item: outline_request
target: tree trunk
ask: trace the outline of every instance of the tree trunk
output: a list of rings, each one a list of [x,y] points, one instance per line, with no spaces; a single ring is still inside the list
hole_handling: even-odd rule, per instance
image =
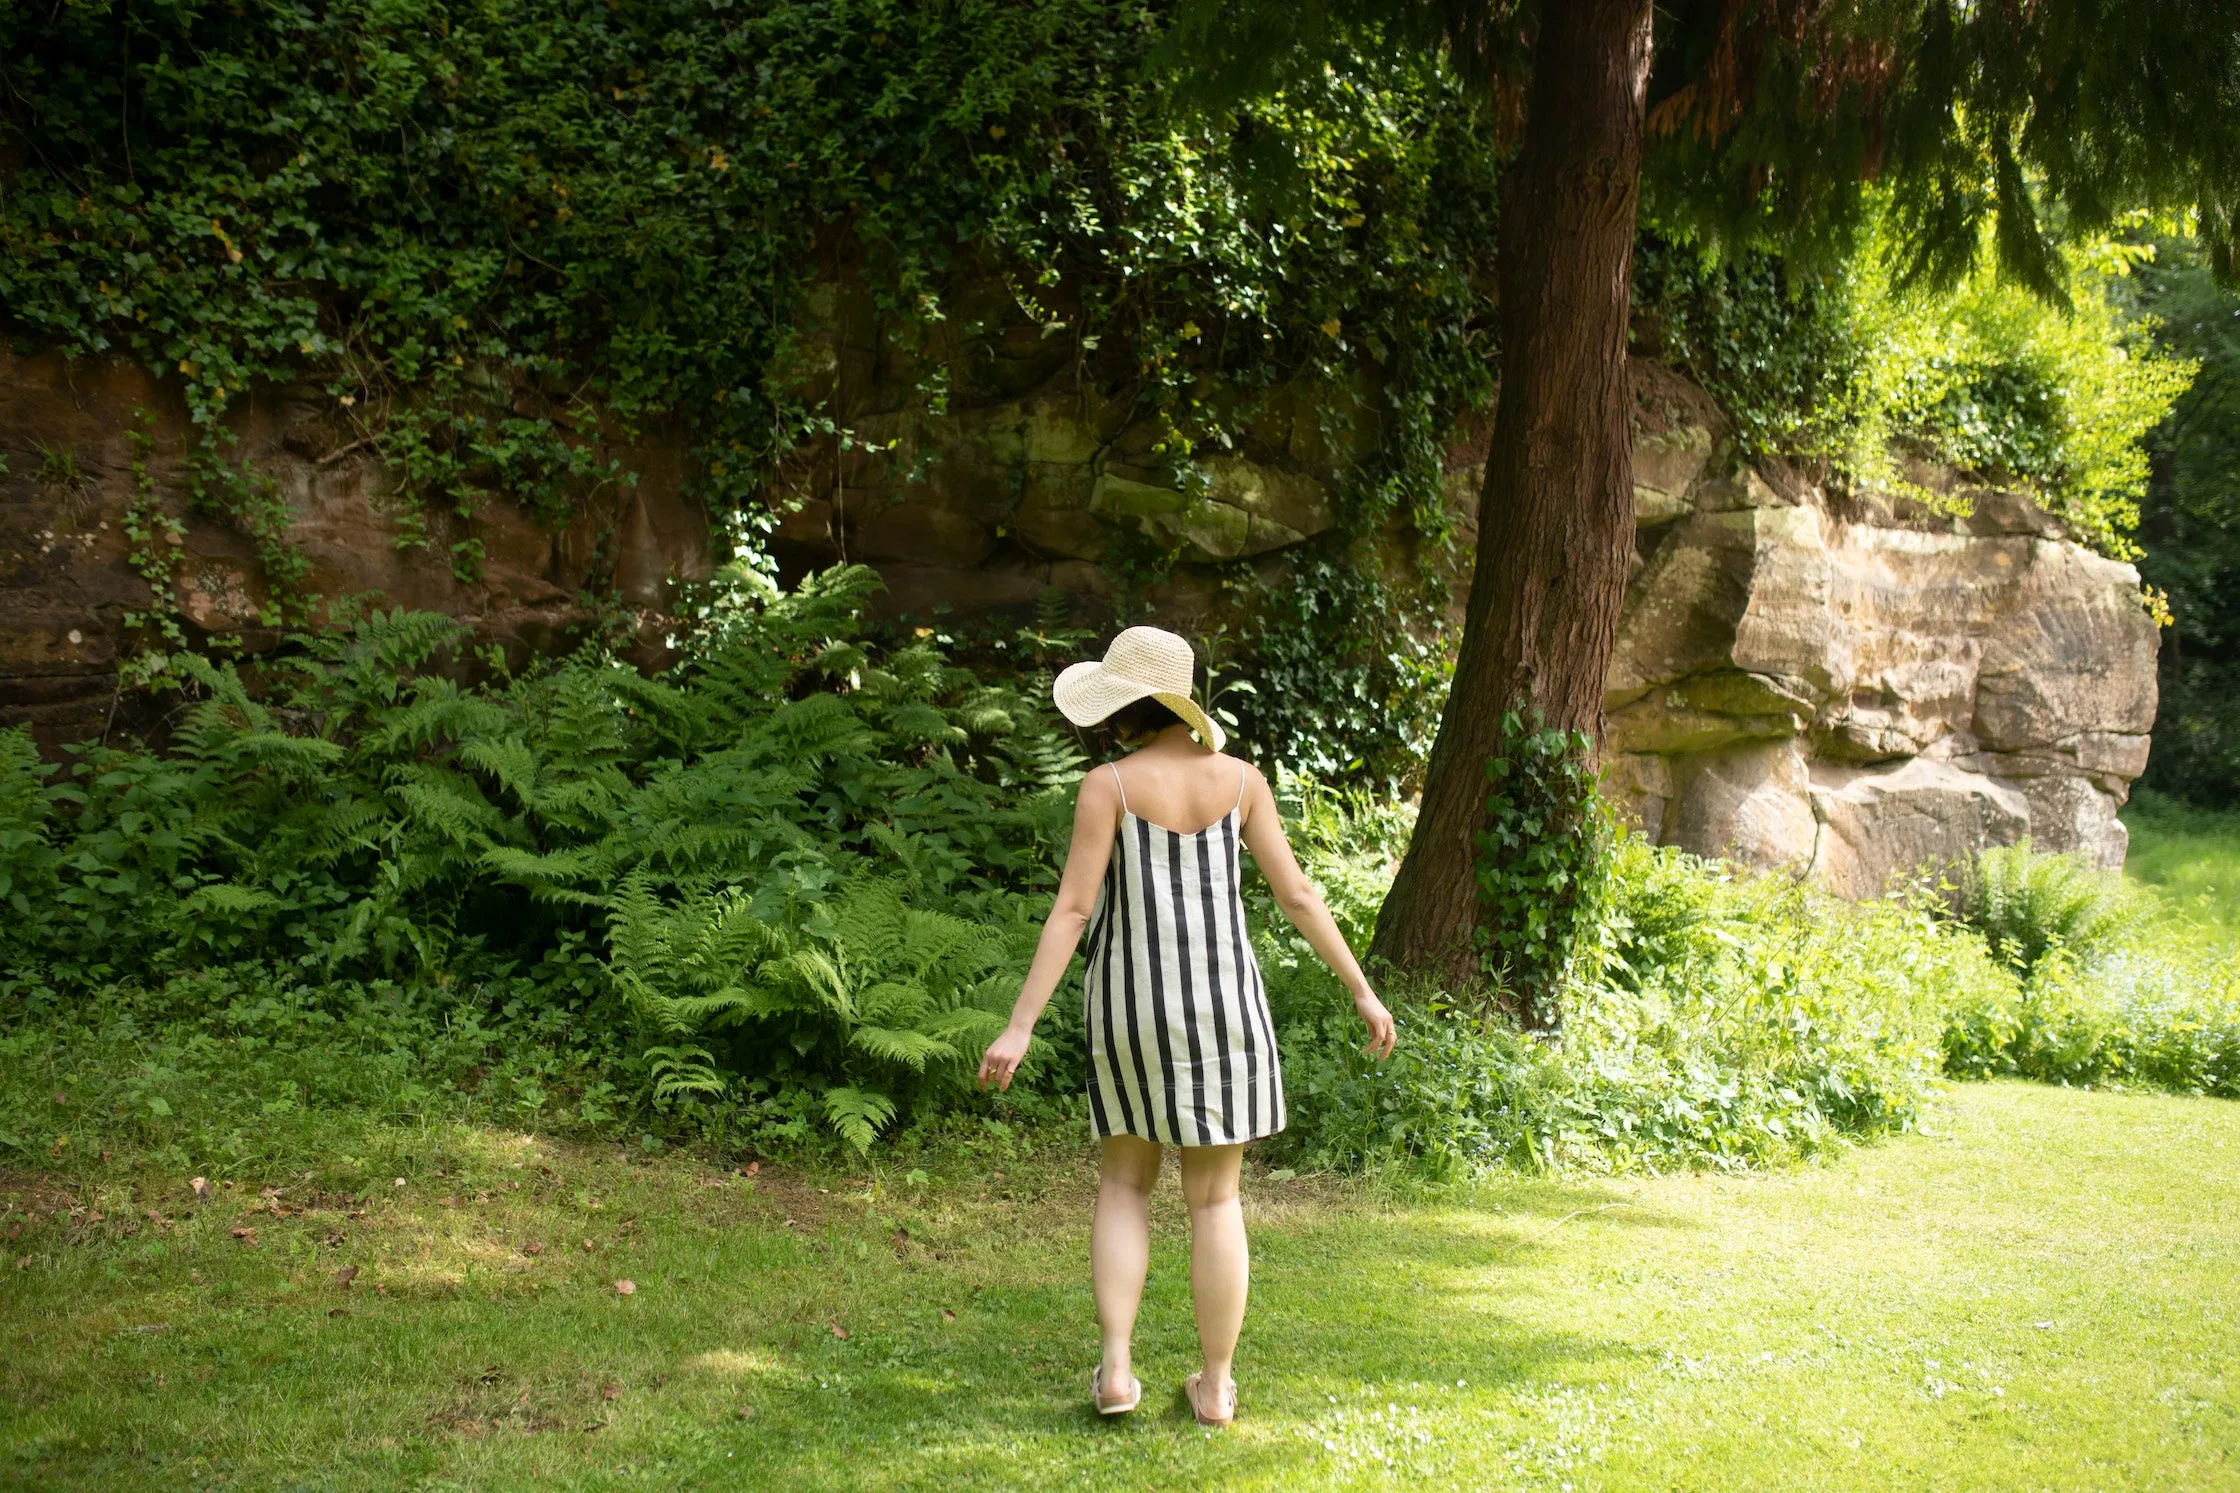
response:
[[[1401,967],[1462,985],[1478,978],[1476,839],[1485,817],[1486,764],[1498,751],[1501,718],[1514,700],[1543,712],[1548,725],[1600,734],[1601,702],[1633,545],[1627,346],[1631,257],[1642,154],[1644,97],[1651,47],[1650,0],[1568,0],[1542,7],[1525,132],[1504,184],[1497,261],[1502,378],[1480,507],[1475,571],[1451,694],[1432,753],[1415,836],[1378,920],[1373,952]]]

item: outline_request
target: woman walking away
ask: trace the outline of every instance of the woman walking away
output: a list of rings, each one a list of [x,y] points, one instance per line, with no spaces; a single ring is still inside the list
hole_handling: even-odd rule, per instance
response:
[[[1268,784],[1253,767],[1223,754],[1224,734],[1191,697],[1195,661],[1187,640],[1158,628],[1134,627],[1116,637],[1102,662],[1072,665],[1054,683],[1056,705],[1077,726],[1110,720],[1131,752],[1083,779],[1062,883],[1009,1024],[984,1055],[979,1081],[1007,1088],[1028,1049],[1032,1030],[1087,930],[1085,997],[1092,1120],[1102,1145],[1101,1179],[1092,1232],[1091,1271],[1104,1348],[1090,1385],[1097,1411],[1112,1416],[1136,1409],[1143,1392],[1131,1366],[1131,1340],[1149,1259],[1148,1201],[1168,1144],[1177,1147],[1192,1232],[1191,1281],[1204,1366],[1182,1382],[1200,1424],[1227,1426],[1237,1408],[1232,1362],[1247,1299],[1248,1255],[1239,1202],[1242,1146],[1284,1128],[1285,1112],[1276,1039],[1240,899],[1239,845],[1249,849],[1288,918],[1348,986],[1370,1033],[1366,1050],[1381,1060],[1394,1048],[1395,1026],[1287,843]]]

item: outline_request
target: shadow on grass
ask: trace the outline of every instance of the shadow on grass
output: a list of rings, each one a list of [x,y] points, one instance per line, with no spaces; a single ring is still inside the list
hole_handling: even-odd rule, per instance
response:
[[[1238,1361],[1242,1416],[1234,1432],[1207,1437],[1191,1421],[1178,1381],[1198,1364],[1184,1238],[1171,1232],[1158,1239],[1137,1336],[1136,1365],[1147,1386],[1142,1410],[1124,1419],[1097,1416],[1086,1396],[1098,1340],[1082,1261],[1057,1240],[1059,1256],[1040,1280],[990,1288],[980,1300],[1009,1326],[973,1343],[949,1374],[929,1376],[904,1365],[849,1386],[850,1408],[815,1425],[784,1448],[764,1447],[754,1469],[777,1486],[946,1488],[961,1479],[1032,1482],[1038,1467],[1077,1486],[1183,1486],[1282,1481],[1286,1470],[1324,1461],[1322,1423],[1337,1409],[1398,1404],[1433,1410],[1460,1379],[1477,1392],[1562,1378],[1573,1365],[1630,1363],[1640,1351],[1626,1343],[1532,1328],[1500,1305],[1563,1219],[1589,1216],[1630,1228],[1662,1228],[1674,1223],[1600,1188],[1549,1184],[1511,1194],[1530,1211],[1497,1214],[1477,1205],[1354,1209],[1339,1202],[1294,1209],[1255,1228],[1254,1296]],[[1016,1354],[1000,1334],[1032,1323],[1033,1346]],[[806,1388],[795,1399],[804,1411],[818,1398]]]
[[[1558,1229],[1684,1227],[1594,1185],[1529,1184],[1464,1201],[1391,1203],[1340,1193],[1255,1196],[1255,1293],[1239,1360],[1243,1417],[1230,1434],[1201,1433],[1175,1389],[1197,1358],[1184,1231],[1165,1196],[1136,1346],[1146,1400],[1133,1417],[1098,1418],[1086,1398],[1098,1341],[1086,1271],[1087,1193],[1070,1181],[1024,1212],[959,1197],[960,1238],[942,1254],[899,1249],[870,1217],[791,1231],[775,1219],[697,1217],[676,1191],[608,1200],[635,1212],[637,1232],[598,1259],[576,1255],[541,1288],[461,1263],[496,1234],[614,1232],[553,1210],[478,1221],[422,1265],[465,1270],[456,1290],[336,1294],[312,1219],[266,1219],[260,1248],[220,1230],[149,1250],[102,1243],[75,1250],[3,1312],[12,1335],[43,1339],[43,1353],[0,1374],[8,1399],[30,1412],[0,1451],[37,1486],[119,1487],[157,1461],[196,1478],[255,1486],[396,1487],[436,1476],[480,1488],[612,1485],[616,1468],[662,1469],[655,1482],[787,1489],[1214,1486],[1272,1482],[1324,1460],[1324,1422],[1341,1408],[1398,1403],[1434,1412],[1459,1378],[1476,1392],[1561,1378],[1572,1365],[1632,1360],[1628,1344],[1539,1329],[1509,1307]],[[397,1274],[413,1242],[367,1223],[364,1241],[372,1281]],[[638,1290],[618,1300],[608,1277],[628,1272]],[[136,1336],[127,1323],[160,1320],[164,1331]],[[294,1257],[320,1262],[287,1275]]]

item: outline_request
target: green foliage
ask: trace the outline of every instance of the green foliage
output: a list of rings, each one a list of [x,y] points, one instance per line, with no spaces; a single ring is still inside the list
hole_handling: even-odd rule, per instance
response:
[[[1639,311],[1664,354],[1704,384],[1733,418],[1745,449],[1778,453],[1854,486],[1918,496],[1892,459],[1892,448],[1909,449],[1975,477],[2029,491],[2084,543],[2123,558],[2138,553],[2130,538],[2149,476],[2147,437],[2185,391],[2194,373],[2192,359],[2147,341],[2126,308],[2130,276],[2153,261],[2154,251],[2121,238],[2083,239],[2061,255],[2066,305],[2051,305],[2015,283],[1977,272],[1936,294],[1898,287],[1888,269],[1895,245],[1879,216],[1863,246],[1832,268],[1813,275],[1768,254],[1743,254],[1718,263],[1684,246],[1650,239],[1636,264]]]
[[[1882,218],[1899,282],[1946,292],[1989,263],[2001,279],[2052,302],[2066,294],[2062,242],[2114,230],[2132,209],[2196,213],[2227,272],[2239,247],[2240,119],[2230,83],[2240,62],[2240,37],[2222,0],[2052,0],[2021,7],[1906,0],[1893,4],[1785,7],[1747,24],[1720,7],[1683,8],[1659,17],[1642,203],[1649,217],[1709,241],[1790,249],[1825,262],[1863,223]]]
[[[2197,243],[2165,239],[2152,264],[2141,266],[2128,284],[2156,342],[2172,356],[2198,360],[2201,374],[2152,435],[2153,475],[2143,506],[2141,575],[2146,583],[2164,593],[2174,622],[2162,652],[2154,749],[2142,784],[2198,805],[2226,809],[2240,807],[2240,293],[2216,285]]]
[[[2089,865],[2076,855],[2036,853],[2027,838],[2015,845],[1985,849],[1968,865],[1961,892],[1963,917],[2002,959],[2027,977],[2056,951],[2087,959],[2105,945],[2132,912],[2120,879]]]
[[[2010,1076],[2077,1086],[2145,1086],[2229,1098],[2240,1097],[2240,970],[2231,959],[2127,949],[2107,958],[2083,961],[2063,950],[2052,953],[2015,989],[1955,1011],[1945,1037],[1945,1068],[1958,1077]]]
[[[1576,959],[1601,917],[1613,828],[1592,763],[1592,741],[1585,733],[1548,727],[1536,712],[1529,728],[1520,705],[1502,715],[1500,752],[1484,768],[1489,784],[1485,823],[1476,840],[1482,957],[1488,977],[1517,1001],[1534,1024],[1553,1025],[1560,1017],[1560,997]]]
[[[194,697],[168,749],[81,748],[69,771],[44,782],[22,731],[0,735],[0,896],[23,898],[0,931],[0,955],[67,990],[160,984],[196,968],[251,967],[294,980],[392,980],[445,990],[528,979],[547,1006],[638,1023],[653,1098],[801,1139],[801,1105],[837,1086],[860,1094],[817,1100],[843,1135],[897,1114],[930,1062],[952,1070],[986,1018],[990,979],[1018,965],[1016,932],[1053,881],[1052,850],[1065,833],[1061,787],[1077,765],[1045,704],[981,683],[926,644],[877,651],[859,639],[859,612],[877,581],[862,569],[835,571],[782,596],[752,571],[735,568],[699,599],[678,663],[652,680],[593,655],[469,689],[446,671],[463,631],[442,616],[373,613],[297,643],[257,675],[174,654]],[[723,1043],[703,1029],[742,1026]]]
[[[757,500],[777,458],[808,436],[850,437],[804,336],[830,309],[835,279],[859,284],[929,413],[954,391],[987,396],[1018,333],[1163,419],[1171,463],[1234,448],[1276,385],[1321,390],[1338,425],[1366,421],[1372,453],[1349,503],[1436,506],[1439,442],[1451,412],[1484,391],[1469,272],[1491,229],[1493,165],[1453,80],[1423,55],[1381,54],[1218,120],[1176,115],[1146,60],[1164,16],[1135,0],[835,6],[786,0],[692,8],[534,0],[321,0],[311,6],[195,0],[122,14],[4,0],[7,179],[0,192],[0,304],[20,345],[129,357],[181,383],[198,429],[197,492],[253,534],[277,590],[292,568],[269,501],[226,457],[225,410],[253,385],[312,383],[325,391],[334,442],[381,453],[405,490],[400,540],[443,548],[465,575],[477,564],[464,521],[499,496],[554,520],[610,502],[635,479],[612,450],[658,417],[690,433],[699,493],[719,513]]]
[[[1914,1123],[1938,1070],[1945,1009],[2004,994],[2016,984],[1973,936],[1947,928],[1925,900],[1850,907],[1780,878],[1735,878],[1713,864],[1627,838],[1614,846],[1594,952],[1567,988],[1560,1034],[1535,1035],[1431,993],[1400,1002],[1401,1048],[1382,1068],[1363,1059],[1341,991],[1305,960],[1270,961],[1294,1122],[1287,1142],[1307,1165],[1348,1168],[1388,1164],[1447,1178],[1487,1170],[1738,1168],[1776,1164]]]
[[[1393,795],[1418,786],[1448,691],[1453,662],[1446,637],[1423,617],[1422,596],[1386,581],[1351,536],[1337,536],[1337,544],[1290,557],[1286,584],[1266,588],[1255,575],[1233,584],[1253,611],[1240,639],[1253,689],[1235,704],[1236,730],[1257,758],[1322,781],[1367,783]]]
[[[2233,865],[2228,824],[2151,795],[2125,815],[2139,830],[2134,857],[2144,874],[2119,880],[2063,857],[2031,854],[2026,845],[1985,853],[1967,886],[1966,913],[2021,978],[2017,984],[1954,1010],[1946,1036],[1946,1068],[1959,1077],[2012,1076],[2073,1085],[2144,1086],[2230,1097],[2240,1095],[2240,961],[2217,883]]]
[[[2150,788],[2135,787],[2121,814],[2130,839],[2123,870],[2126,880],[2146,886],[2195,924],[2235,943],[2240,943],[2240,814],[2203,809]]]
[[[1636,326],[1648,349],[1700,382],[1734,423],[1744,451],[1809,459],[1842,441],[1837,425],[1862,354],[1835,283],[1763,251],[1714,258],[1694,247],[1645,230],[1635,248],[1632,300]]]
[[[798,902],[767,921],[754,915],[755,896],[731,887],[668,905],[641,876],[626,882],[612,903],[610,975],[647,1021],[674,1042],[729,1038],[730,1065],[768,1079],[797,1075],[818,1094],[827,1116],[851,1146],[863,1152],[898,1111],[897,1099],[924,1084],[961,1092],[987,1043],[1001,1030],[1032,948],[981,923],[906,905],[906,889],[888,881],[856,881],[828,902]],[[666,1063],[656,1098],[722,1097],[729,1085],[716,1053],[697,1047],[659,1049]],[[1031,924],[1016,927],[1031,940]]]

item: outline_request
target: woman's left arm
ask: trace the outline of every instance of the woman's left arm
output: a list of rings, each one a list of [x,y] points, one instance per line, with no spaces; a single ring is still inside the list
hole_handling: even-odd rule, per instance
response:
[[[1099,770],[1087,775],[1078,794],[1071,844],[1055,902],[1038,941],[1038,947],[1007,1027],[987,1049],[977,1076],[981,1085],[1007,1089],[1028,1049],[1034,1027],[1060,981],[1089,922],[1109,863],[1119,823],[1119,799],[1111,773]]]

